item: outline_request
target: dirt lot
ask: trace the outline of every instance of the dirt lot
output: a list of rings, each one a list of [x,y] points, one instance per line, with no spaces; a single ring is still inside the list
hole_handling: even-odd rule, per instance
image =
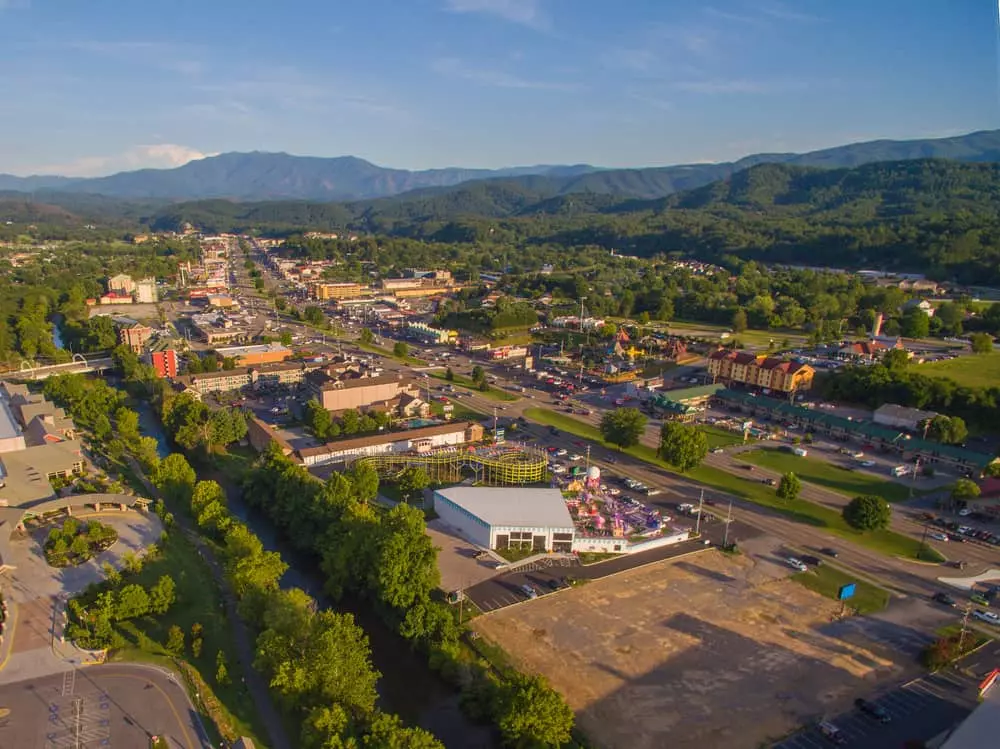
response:
[[[902,670],[884,649],[858,640],[849,643],[820,633],[839,606],[789,580],[761,573],[760,562],[746,556],[730,557],[713,550],[687,558],[650,566],[480,617],[475,626],[483,636],[500,644],[523,669],[544,674],[576,710],[579,724],[596,745],[610,749],[702,749],[718,747],[755,749],[806,722],[846,707],[857,695],[869,693],[879,681],[900,677]]]

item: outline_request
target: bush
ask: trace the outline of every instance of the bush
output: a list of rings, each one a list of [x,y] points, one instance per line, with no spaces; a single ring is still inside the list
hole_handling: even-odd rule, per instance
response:
[[[880,497],[872,495],[864,495],[853,498],[843,510],[843,519],[852,527],[860,531],[879,530],[888,528],[891,518],[891,507],[888,502]]]

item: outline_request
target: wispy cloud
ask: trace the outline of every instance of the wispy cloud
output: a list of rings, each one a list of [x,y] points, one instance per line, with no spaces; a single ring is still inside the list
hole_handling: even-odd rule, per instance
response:
[[[675,108],[672,102],[658,95],[634,90],[628,90],[625,95],[630,99],[639,102],[659,111],[671,111]]]
[[[445,7],[450,11],[458,13],[477,13],[495,16],[511,22],[533,27],[544,26],[548,22],[540,7],[541,0],[446,0]]]
[[[673,88],[682,91],[700,94],[770,94],[803,89],[807,86],[804,81],[788,80],[719,79],[699,80],[681,81],[671,84]]]
[[[580,90],[581,86],[575,83],[528,79],[503,71],[482,69],[470,67],[457,58],[441,58],[432,63],[432,69],[439,74],[498,88],[546,90],[559,91],[571,91]]]
[[[764,25],[766,21],[760,17],[749,14],[737,13],[727,10],[720,9],[713,6],[706,6],[702,9],[706,16],[723,21],[745,25],[758,26]]]
[[[756,10],[765,15],[775,19],[786,21],[811,22],[822,22],[827,20],[824,17],[804,12],[796,8],[793,8],[782,2],[775,0],[771,0],[768,2],[759,4],[755,6]]]
[[[146,145],[137,145],[117,154],[80,157],[67,162],[46,164],[30,169],[29,172],[35,174],[54,174],[83,177],[100,176],[120,171],[144,168],[172,168],[213,155],[182,145],[166,143]]]

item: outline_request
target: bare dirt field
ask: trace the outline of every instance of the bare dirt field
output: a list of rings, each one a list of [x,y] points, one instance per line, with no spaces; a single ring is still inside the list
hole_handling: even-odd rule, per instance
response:
[[[839,605],[789,580],[762,574],[756,559],[712,551],[635,570],[480,617],[474,623],[480,634],[503,647],[521,669],[544,674],[575,709],[580,726],[596,745],[608,749],[714,749],[755,749],[807,722],[847,707],[856,696],[869,693],[882,681],[898,678],[903,671],[884,648],[854,637],[850,642],[823,634]]]

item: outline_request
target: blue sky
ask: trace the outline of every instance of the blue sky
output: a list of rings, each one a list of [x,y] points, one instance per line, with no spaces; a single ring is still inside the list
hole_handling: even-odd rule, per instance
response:
[[[320,156],[356,155],[388,167],[415,168],[585,162],[605,166],[638,166],[729,160],[760,151],[803,151],[867,139],[936,137],[998,127],[997,0],[383,0],[170,0],[0,0],[0,172],[93,175],[148,166],[165,167],[217,152],[261,150]]]

